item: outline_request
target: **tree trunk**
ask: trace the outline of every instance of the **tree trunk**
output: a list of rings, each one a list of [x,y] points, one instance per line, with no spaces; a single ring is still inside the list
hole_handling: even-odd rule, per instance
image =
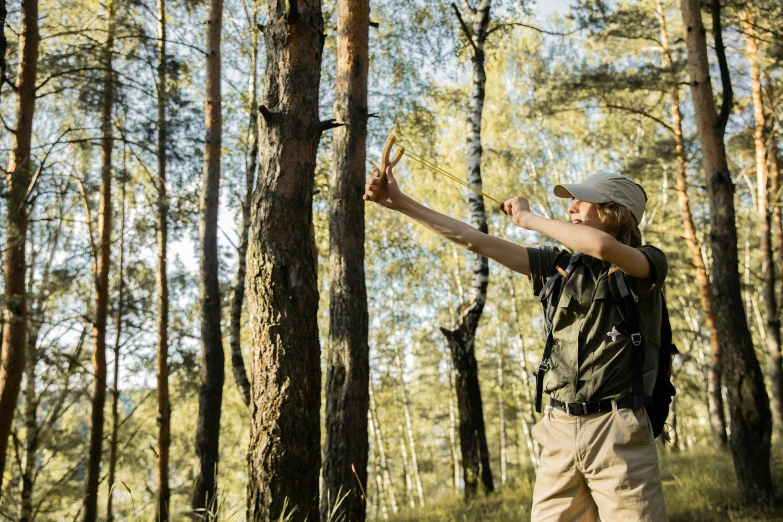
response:
[[[25,429],[24,454],[21,464],[20,513],[19,522],[28,522],[32,520],[34,508],[32,496],[34,486],[36,457],[39,440],[39,427],[37,421],[38,396],[36,391],[37,381],[36,366],[39,359],[37,345],[40,322],[31,322],[27,344],[26,372],[24,395],[25,401]]]
[[[376,443],[378,447],[378,461],[382,474],[382,491],[387,494],[392,511],[395,515],[398,510],[389,467],[386,457],[385,446],[382,430],[378,417],[377,410],[371,384],[369,389],[370,411],[369,410],[371,426],[375,429],[371,429],[371,436],[374,435]]]
[[[0,490],[5,467],[7,445],[14,417],[25,363],[28,314],[26,288],[26,240],[28,224],[27,192],[32,176],[31,140],[34,111],[39,37],[38,24],[38,0],[22,0],[20,17],[19,60],[16,90],[16,128],[11,138],[12,144],[7,179],[6,245],[3,258],[4,282],[2,341],[0,353]]]
[[[124,239],[126,215],[125,199],[125,179],[122,180],[120,200],[120,223],[119,242],[120,248],[118,266],[119,293],[118,298],[115,341],[113,351],[114,355],[113,368],[112,407],[112,422],[110,440],[110,448],[108,482],[107,514],[106,518],[107,522],[113,522],[113,492],[115,484],[115,475],[118,452],[118,436],[120,423],[119,408],[120,393],[119,388],[119,375],[120,343],[124,303],[124,283],[123,276],[125,243]]]
[[[766,121],[762,93],[761,76],[758,58],[758,40],[749,10],[746,8],[742,16],[746,35],[746,53],[750,64],[751,90],[754,118],[754,136],[757,182],[757,217],[759,227],[763,285],[761,291],[764,303],[767,356],[767,371],[771,387],[771,409],[776,438],[780,440],[783,435],[783,370],[781,354],[781,326],[778,313],[778,304],[775,291],[775,268],[774,264],[768,186]]]
[[[337,34],[338,38],[334,117],[345,125],[334,130],[334,168],[330,186],[330,248],[329,255],[330,317],[326,389],[326,433],[323,468],[323,498],[321,504],[321,519],[327,520],[329,498],[333,503],[339,492],[346,497],[336,515],[360,522],[366,519],[366,499],[362,498],[360,485],[367,482],[368,439],[367,422],[369,371],[368,319],[364,266],[364,204],[363,200],[366,156],[369,1],[340,0],[338,4]]]
[[[204,152],[203,187],[200,204],[200,285],[202,365],[201,370],[202,381],[199,396],[199,407],[196,440],[195,486],[192,498],[193,517],[197,520],[207,516],[216,518],[219,438],[224,376],[224,356],[221,331],[221,303],[218,276],[218,259],[217,236],[222,133],[221,58],[222,0],[210,0],[207,23],[206,52],[206,92],[205,115],[206,131]]]
[[[100,467],[104,425],[104,411],[106,396],[106,334],[109,293],[109,273],[111,261],[112,197],[111,189],[112,178],[113,126],[112,116],[115,93],[113,63],[116,2],[110,1],[108,6],[107,37],[103,53],[103,66],[105,70],[102,106],[101,139],[101,179],[98,218],[98,241],[95,254],[95,303],[93,323],[94,350],[92,358],[93,370],[93,394],[91,404],[91,415],[89,451],[83,506],[84,522],[94,522],[98,519],[97,510],[98,489],[100,480]]]
[[[503,358],[499,355],[497,359],[498,396],[499,425],[500,447],[501,479],[501,484],[505,486],[507,477],[506,475],[507,459],[506,429],[504,408],[503,399]]]
[[[712,360],[707,369],[707,399],[713,443],[717,448],[724,448],[727,444],[726,424],[721,386],[721,377],[722,367],[720,347],[713,309],[711,285],[700,242],[696,233],[687,190],[687,179],[688,161],[685,148],[679,90],[679,78],[673,77],[670,99],[670,110],[677,162],[676,172],[676,186],[678,197],[678,203],[684,228],[686,242],[691,254],[691,260],[698,285],[704,320],[710,335],[710,344],[712,352]],[[656,4],[661,33],[661,41],[665,66],[674,74],[675,68],[670,46],[662,0],[656,0]]]
[[[459,478],[461,469],[457,444],[456,421],[456,408],[454,402],[454,372],[452,368],[449,368],[449,437],[452,468],[452,483],[455,494],[459,488]]]
[[[169,482],[170,425],[171,411],[169,393],[169,362],[168,358],[169,342],[168,336],[169,308],[167,269],[168,215],[169,204],[166,181],[167,153],[167,124],[166,111],[167,107],[166,0],[158,0],[158,83],[157,96],[158,122],[157,151],[158,173],[157,209],[158,219],[156,235],[158,264],[156,277],[157,307],[157,413],[156,502],[155,515],[158,522],[167,522],[169,518],[170,489]]]
[[[468,298],[460,308],[458,322],[454,329],[441,328],[450,348],[456,373],[455,386],[458,400],[460,443],[462,455],[465,500],[469,500],[475,497],[480,485],[487,494],[494,490],[487,445],[482,403],[475,352],[475,334],[486,300],[489,271],[488,260],[478,254],[471,254],[471,270],[472,276]],[[482,189],[481,168],[482,149],[480,133],[485,91],[484,46],[489,20],[490,0],[482,0],[477,10],[471,10],[470,26],[465,24],[455,4],[452,4],[473,50],[471,57],[473,72],[467,123],[468,173],[467,182],[478,190]],[[469,211],[471,224],[484,233],[488,232],[483,196],[472,191],[469,196]]]
[[[411,466],[418,496],[420,507],[425,506],[424,501],[422,484],[418,464],[418,458],[415,445],[415,440],[410,412],[410,406],[403,376],[404,372],[402,364],[402,354],[398,353],[396,357],[401,398],[403,406],[405,421],[407,440],[410,450]]]
[[[769,464],[770,452],[771,420],[767,397],[759,364],[755,354],[743,307],[738,274],[738,258],[734,203],[734,188],[727,164],[724,140],[725,125],[730,111],[732,95],[721,32],[719,0],[712,0],[714,39],[723,82],[723,101],[720,114],[716,112],[709,74],[706,39],[698,0],[682,0],[681,5],[685,26],[691,89],[698,132],[702,147],[703,160],[707,178],[710,203],[711,237],[713,256],[713,301],[725,371],[724,380],[727,388],[731,430],[730,445],[738,481],[741,503],[747,505],[770,501],[774,497]]]
[[[236,383],[243,401],[248,407],[250,403],[250,383],[248,379],[241,347],[241,323],[245,289],[246,263],[246,257],[250,225],[250,214],[253,189],[258,158],[258,123],[257,86],[258,37],[254,28],[250,60],[251,73],[250,78],[250,102],[249,136],[251,149],[249,153],[246,168],[246,190],[242,205],[242,229],[238,251],[238,267],[231,306],[230,339],[232,368]],[[253,29],[257,24],[257,12],[254,7],[253,18],[250,22]]]
[[[320,0],[287,1],[269,4],[269,22],[264,29],[267,58],[259,130],[259,179],[253,199],[247,278],[253,348],[252,410],[251,438],[249,452],[248,521],[279,519],[287,501],[288,509],[296,507],[295,519],[318,521],[320,457],[320,350],[317,321],[318,297],[316,258],[312,236],[312,197],[317,146],[324,126],[318,121],[318,99],[321,59],[324,37]]]

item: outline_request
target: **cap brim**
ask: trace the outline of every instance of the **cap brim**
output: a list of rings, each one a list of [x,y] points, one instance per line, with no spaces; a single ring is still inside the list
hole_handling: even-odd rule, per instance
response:
[[[581,201],[592,203],[607,203],[612,200],[591,187],[581,184],[560,184],[554,187],[554,193],[557,197],[564,198],[575,198]]]

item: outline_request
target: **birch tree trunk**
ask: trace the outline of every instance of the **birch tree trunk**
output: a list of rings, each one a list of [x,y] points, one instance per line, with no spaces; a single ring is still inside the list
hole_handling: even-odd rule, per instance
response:
[[[246,258],[250,224],[250,215],[253,189],[258,159],[258,114],[257,91],[258,45],[258,35],[253,28],[253,37],[251,49],[250,64],[251,71],[249,88],[251,101],[249,123],[249,138],[251,146],[246,165],[246,190],[242,205],[242,229],[238,251],[238,266],[231,305],[230,340],[232,368],[236,383],[243,401],[246,405],[250,406],[250,383],[248,379],[241,347],[241,323],[245,289],[246,265]],[[255,6],[251,23],[251,27],[255,28],[257,24],[257,10]]]
[[[687,189],[687,179],[688,161],[685,147],[680,104],[679,78],[674,77],[670,94],[670,110],[677,163],[675,170],[679,209],[684,228],[686,242],[691,254],[691,260],[698,286],[704,320],[710,335],[710,344],[713,358],[707,368],[707,400],[713,443],[717,447],[722,448],[727,445],[726,425],[721,384],[722,362],[718,334],[713,309],[711,285],[701,246],[696,232]],[[674,76],[675,69],[668,34],[662,0],[656,0],[657,15],[659,20],[664,63]]]
[[[24,414],[25,433],[23,458],[21,463],[20,522],[30,522],[33,516],[34,508],[32,495],[34,486],[36,457],[39,439],[39,428],[37,420],[38,397],[36,392],[37,380],[36,368],[39,357],[37,345],[40,323],[31,322],[28,334],[26,361],[24,397],[25,401]]]
[[[327,357],[326,404],[326,433],[323,468],[323,498],[321,504],[321,518],[327,520],[328,498],[334,501],[340,491],[347,496],[335,515],[362,522],[366,517],[366,499],[362,498],[360,484],[367,483],[368,437],[367,421],[369,373],[368,319],[364,264],[364,202],[361,197],[364,192],[368,108],[367,103],[369,0],[339,0],[338,5],[337,36],[337,63],[334,117],[345,125],[334,130],[334,168],[330,185],[330,240],[329,263],[330,301],[329,349]]]
[[[502,356],[498,356],[497,361],[498,395],[499,426],[500,446],[501,480],[501,484],[506,485],[506,480],[507,454],[505,417],[503,399],[503,365]]]
[[[286,502],[297,509],[296,519],[319,519],[320,429],[320,350],[317,321],[318,297],[316,258],[312,237],[312,199],[316,153],[321,133],[327,126],[318,121],[318,96],[324,29],[320,0],[277,1],[269,4],[269,23],[265,26],[266,68],[259,126],[259,178],[253,201],[247,275],[252,342],[254,346],[251,413],[253,417],[249,452],[248,519],[254,522],[279,518]]]
[[[221,160],[222,127],[221,60],[222,0],[210,0],[207,24],[206,49],[206,89],[205,112],[206,133],[204,151],[204,161],[200,207],[200,288],[202,361],[196,441],[195,485],[191,503],[194,520],[214,512],[217,505],[217,487],[219,438],[224,378],[224,357],[221,329],[221,302],[218,278],[218,261],[217,234]]]
[[[419,470],[418,461],[415,445],[415,440],[410,412],[410,406],[405,385],[403,374],[404,372],[402,364],[402,359],[399,352],[396,357],[401,397],[403,405],[407,439],[410,451],[411,464],[420,506],[425,506],[424,501],[422,484]]]
[[[109,273],[111,261],[112,197],[111,187],[112,181],[113,123],[112,119],[115,90],[113,63],[116,1],[110,0],[108,4],[107,39],[103,52],[103,65],[105,69],[101,124],[101,179],[98,218],[98,240],[95,267],[95,302],[93,322],[94,349],[92,358],[93,370],[93,390],[91,410],[89,452],[83,506],[84,522],[95,522],[97,518],[97,505],[103,435],[107,369],[106,364],[106,334],[109,292]]]
[[[480,485],[485,493],[493,492],[494,488],[487,445],[482,403],[475,352],[475,335],[486,300],[489,272],[488,260],[478,254],[472,254],[471,261],[472,277],[468,297],[458,311],[458,321],[454,329],[440,327],[451,351],[456,373],[455,386],[458,401],[460,441],[465,489],[465,500],[475,498]],[[456,5],[451,4],[458,16],[462,29],[472,48],[471,61],[473,70],[467,122],[468,173],[467,182],[477,189],[482,190],[481,167],[482,148],[480,134],[485,92],[484,45],[489,23],[490,0],[481,0],[476,10],[467,4],[470,26],[465,22]],[[483,196],[472,191],[469,196],[469,211],[471,224],[484,233],[488,232]]]
[[[757,218],[759,227],[763,285],[761,291],[763,297],[766,335],[767,359],[767,372],[771,387],[771,409],[776,439],[780,440],[783,435],[783,370],[781,354],[781,337],[779,313],[775,289],[776,279],[773,252],[770,210],[769,206],[767,152],[766,119],[762,94],[761,76],[758,57],[758,36],[748,8],[742,14],[746,37],[746,53],[750,64],[751,86],[754,120],[754,134],[757,186]]]
[[[26,288],[26,244],[28,221],[27,192],[34,168],[31,153],[31,141],[34,111],[39,37],[37,0],[21,0],[18,74],[16,86],[16,128],[11,138],[11,153],[6,177],[7,183],[6,244],[3,258],[4,284],[2,340],[0,351],[0,490],[5,467],[7,444],[11,430],[25,364],[28,315]]]
[[[455,493],[459,488],[459,478],[461,469],[459,460],[459,456],[457,443],[456,409],[454,402],[454,379],[455,373],[451,367],[449,373],[449,437],[452,468],[452,482]]]
[[[120,396],[119,381],[120,341],[121,337],[124,302],[124,283],[123,276],[125,243],[124,239],[125,225],[125,180],[123,179],[120,197],[120,221],[119,242],[120,248],[118,266],[119,293],[118,298],[115,340],[113,351],[114,355],[113,366],[113,386],[111,391],[112,397],[112,422],[110,438],[109,470],[108,475],[108,492],[106,518],[107,522],[113,522],[113,493],[115,482],[116,465],[118,454],[118,437],[120,421],[119,416],[119,400]]]
[[[166,180],[167,156],[167,138],[168,130],[166,113],[167,105],[166,0],[158,0],[158,82],[157,99],[158,118],[157,123],[158,131],[157,142],[158,181],[157,204],[158,218],[156,238],[158,259],[156,283],[157,297],[157,415],[156,501],[156,521],[167,522],[169,518],[169,503],[170,499],[169,472],[170,425],[171,411],[169,393],[169,341],[168,336],[169,314],[169,301],[167,269],[168,219],[169,202]]]
[[[374,435],[376,443],[378,447],[378,461],[383,475],[381,484],[383,492],[388,496],[389,504],[395,515],[398,511],[390,470],[386,456],[385,443],[381,426],[378,417],[377,410],[371,385],[369,389],[370,411],[370,421],[374,429],[371,429],[371,435]]]
[[[732,95],[721,31],[720,4],[718,0],[712,1],[713,27],[723,86],[723,100],[720,113],[716,112],[709,73],[706,38],[698,0],[682,0],[681,5],[686,34],[691,89],[698,132],[702,147],[703,160],[708,182],[713,260],[713,300],[721,350],[725,365],[724,381],[726,385],[731,427],[730,445],[739,486],[740,502],[745,505],[769,502],[774,496],[769,464],[770,452],[771,420],[767,397],[759,364],[755,354],[743,307],[739,281],[737,242],[734,205],[734,188],[726,159],[724,133],[732,102]]]

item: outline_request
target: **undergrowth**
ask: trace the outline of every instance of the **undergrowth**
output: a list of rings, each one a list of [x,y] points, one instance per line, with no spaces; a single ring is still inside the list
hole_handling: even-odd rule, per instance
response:
[[[707,449],[700,449],[677,454],[664,454],[660,460],[665,499],[670,522],[778,522],[783,521],[783,507],[747,509],[740,508],[735,475],[730,454]],[[389,522],[466,522],[470,521],[505,522],[529,520],[534,478],[534,474],[532,469],[518,477],[514,482],[499,488],[494,494],[464,504],[460,498],[452,496],[434,499],[427,507],[404,511],[389,517]],[[772,466],[773,478],[778,495],[783,497],[783,448],[778,447],[773,451]]]

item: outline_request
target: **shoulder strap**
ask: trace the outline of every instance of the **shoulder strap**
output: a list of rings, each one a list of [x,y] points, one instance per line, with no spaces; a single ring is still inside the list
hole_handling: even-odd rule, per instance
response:
[[[556,272],[548,279],[539,296],[539,300],[543,303],[546,328],[546,341],[544,351],[536,375],[536,387],[535,406],[536,412],[540,413],[542,407],[543,385],[544,375],[550,368],[550,358],[554,342],[553,335],[553,320],[562,291],[566,281],[581,260],[581,253],[575,252],[569,255],[560,255],[556,261]]]
[[[635,408],[641,407],[651,401],[644,396],[643,377],[644,353],[642,345],[642,338],[638,315],[637,303],[629,288],[625,273],[617,267],[612,264],[608,276],[610,289],[614,303],[620,314],[624,330],[630,335],[632,343],[635,348],[633,351],[632,362],[634,376],[633,391]]]

